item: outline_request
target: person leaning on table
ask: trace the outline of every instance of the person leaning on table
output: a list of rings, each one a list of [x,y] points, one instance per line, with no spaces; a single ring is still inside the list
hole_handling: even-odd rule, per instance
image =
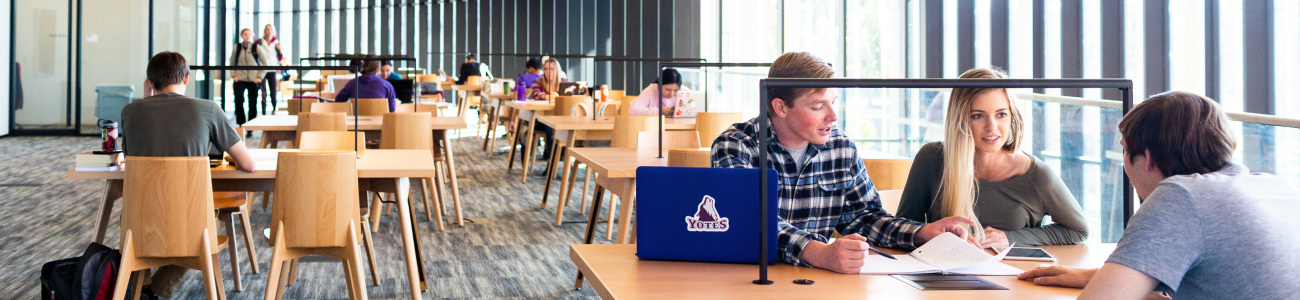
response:
[[[896,216],[915,220],[934,221],[947,216],[963,216],[985,227],[973,233],[982,247],[1000,249],[1011,246],[1069,245],[1083,242],[1087,237],[1087,226],[1079,205],[1064,183],[1043,161],[1019,150],[1024,136],[1024,120],[1016,106],[1011,102],[1005,89],[955,88],[951,93],[945,125],[945,141],[925,144],[915,156],[897,211]],[[1006,79],[1006,75],[998,70],[977,68],[965,72],[960,78]],[[1044,218],[1051,215],[1053,224],[1043,225]]]
[[[864,264],[868,243],[883,247],[911,249],[945,232],[950,232],[974,244],[965,228],[975,223],[961,217],[948,217],[929,224],[892,216],[882,208],[879,196],[852,141],[834,126],[837,116],[833,109],[836,95],[826,89],[799,89],[777,88],[770,93],[769,114],[771,130],[770,142],[766,145],[772,166],[777,170],[779,183],[778,228],[778,244],[781,259],[785,262],[802,266],[812,266],[846,274],[857,274]],[[756,168],[757,162],[759,125],[756,119],[734,124],[713,142],[711,157],[712,167],[731,168]],[[770,67],[768,78],[831,78],[835,71],[821,59],[807,52],[789,52],[779,57]],[[846,235],[827,245],[828,237],[835,231]]]
[[[1264,173],[1251,173],[1245,166],[1231,163],[1236,140],[1220,107],[1212,99],[1186,92],[1167,92],[1152,97],[1133,108],[1120,122],[1118,127],[1124,152],[1124,169],[1143,203],[1127,226],[1117,247],[1101,269],[1075,269],[1058,266],[1034,269],[1018,277],[1043,285],[1083,288],[1080,299],[1139,299],[1153,291],[1166,292],[1176,299],[1300,299],[1300,234],[1295,233],[1300,224],[1300,191],[1279,177]]]
[[[659,79],[642,90],[636,99],[630,104],[629,115],[636,116],[654,116],[658,113],[665,115],[672,115],[679,100],[680,96],[690,94],[690,89],[682,85],[683,81],[682,76],[678,70],[674,68],[666,68],[661,74]],[[656,99],[656,95],[660,95],[660,82],[663,82],[662,99]]]
[[[167,157],[184,157],[207,156],[211,144],[230,155],[226,158],[243,172],[254,172],[254,160],[221,108],[212,101],[183,96],[190,78],[188,64],[181,54],[174,52],[162,52],[151,58],[146,69],[147,78],[144,83],[145,98],[127,105],[122,110],[123,151],[128,156]],[[165,298],[170,298],[188,269],[175,266],[162,266],[153,273],[150,285],[144,286],[148,293],[154,293]]]

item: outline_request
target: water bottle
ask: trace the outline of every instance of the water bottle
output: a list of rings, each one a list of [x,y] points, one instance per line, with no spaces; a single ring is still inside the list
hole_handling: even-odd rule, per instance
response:
[[[119,133],[116,121],[101,119],[98,123],[101,130],[101,151],[108,153],[118,152],[117,140],[118,142]]]

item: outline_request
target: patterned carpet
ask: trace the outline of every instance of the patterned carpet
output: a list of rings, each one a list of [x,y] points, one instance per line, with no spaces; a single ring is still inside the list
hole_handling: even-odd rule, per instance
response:
[[[429,289],[422,294],[425,299],[459,298],[464,299],[590,299],[598,297],[589,286],[575,291],[572,286],[576,268],[569,258],[568,244],[581,242],[584,223],[567,223],[559,227],[553,227],[555,195],[551,196],[551,206],[544,210],[537,210],[544,181],[540,175],[525,183],[519,182],[519,171],[507,174],[504,154],[488,158],[481,148],[481,138],[466,137],[452,141],[456,157],[464,213],[467,218],[488,218],[488,224],[457,226],[453,224],[440,231],[423,218],[423,205],[416,206]],[[98,148],[98,137],[3,137],[0,143],[0,171],[0,249],[0,299],[39,299],[39,269],[44,262],[79,255],[92,238],[98,199],[103,196],[103,181],[66,180],[66,171],[73,167],[75,153]],[[410,298],[396,215],[392,214],[383,218],[374,237],[381,285],[366,287],[371,299],[406,299]],[[341,263],[322,260],[301,263],[296,284],[287,288],[285,299],[347,299]],[[239,237],[243,275],[243,292],[235,292],[227,254],[223,250],[220,260],[229,299],[263,299],[272,249],[261,237],[255,237],[261,272],[253,275],[247,264],[248,256]],[[200,272],[190,271],[173,299],[202,299],[204,295]],[[269,225],[270,210],[262,210],[260,196],[251,218],[256,235]],[[118,247],[120,207],[119,201],[106,240],[109,246]],[[566,219],[581,219],[576,201],[567,207]],[[602,225],[597,231],[602,237],[605,231]],[[257,134],[248,141],[256,145]]]

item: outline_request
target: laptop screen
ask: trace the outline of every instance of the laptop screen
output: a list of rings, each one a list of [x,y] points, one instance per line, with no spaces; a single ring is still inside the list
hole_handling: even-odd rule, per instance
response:
[[[636,208],[637,256],[643,259],[751,263],[759,263],[760,212],[759,169],[745,169],[660,167],[639,167],[637,171],[637,202]],[[769,169],[768,202],[768,263],[776,263],[778,189],[776,184],[778,180],[775,170]]]

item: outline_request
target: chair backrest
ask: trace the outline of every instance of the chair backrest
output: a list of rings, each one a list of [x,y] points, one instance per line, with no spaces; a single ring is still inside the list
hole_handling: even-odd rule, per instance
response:
[[[380,116],[386,113],[389,113],[388,104],[388,100],[384,98],[360,98],[358,104],[358,116]]]
[[[593,108],[592,110],[590,103],[579,103],[573,107],[568,114],[571,116],[588,116],[592,115]]]
[[[609,90],[607,93],[608,98],[606,102],[621,102],[621,101],[625,96],[625,94],[623,90]]]
[[[431,112],[414,112],[412,113],[388,113],[383,115],[380,144],[380,149],[432,149]]]
[[[295,140],[302,140],[301,133],[309,131],[348,131],[344,113],[314,113],[299,113],[298,118],[297,129],[298,135]]]
[[[298,149],[308,151],[357,151],[360,158],[365,152],[365,132],[341,131],[306,131],[300,133],[300,137],[298,140]]]
[[[441,110],[439,106],[435,104],[417,104],[409,103],[407,104],[398,104],[394,112],[402,113],[409,112],[432,112],[436,118],[441,116]]]
[[[416,81],[419,82],[441,82],[442,80],[441,76],[434,74],[423,74],[421,75],[417,75],[416,77]]]
[[[700,148],[698,133],[695,131],[663,131],[663,148]],[[637,148],[653,148],[658,147],[659,135],[659,131],[643,131],[638,133],[638,137]]]
[[[709,148],[700,148],[698,149],[668,149],[668,166],[677,167],[701,167],[706,168],[711,167],[711,153]]]
[[[289,115],[298,115],[300,111],[304,110],[310,111],[310,105],[302,105],[303,103],[302,99],[298,99],[289,99],[286,106]],[[309,102],[315,102],[314,100]],[[300,110],[300,107],[304,108]]]
[[[866,172],[870,177],[872,182],[878,190],[902,190],[905,185],[911,169],[912,159],[908,158],[864,158],[863,160]]]
[[[616,116],[613,131],[613,138],[611,143],[611,147],[616,148],[637,148],[639,136],[638,133],[644,131],[654,131],[658,130],[658,122],[656,117],[642,116]]]
[[[348,115],[352,114],[352,103],[346,102],[318,102],[314,103],[311,103],[311,107],[310,112],[315,113],[343,113]]]
[[[714,140],[723,132],[729,128],[734,124],[743,121],[743,116],[739,113],[702,112],[698,112],[696,119],[696,130],[699,134],[700,141],[700,145],[707,147],[711,146]]]
[[[574,107],[584,103],[589,103],[593,100],[587,96],[558,96],[553,109],[550,114],[551,115],[559,116],[570,115]],[[588,116],[587,114],[582,116]]]
[[[135,252],[142,257],[194,257],[217,253],[217,229],[215,219],[211,175],[207,157],[143,157],[131,156],[126,159],[121,226],[123,240],[128,229],[132,233]],[[207,229],[211,249],[207,249],[208,253],[201,252],[201,240],[204,229]]]
[[[285,247],[333,247],[354,246],[348,244],[348,226],[352,225],[359,229],[358,177],[356,167],[356,159],[351,152],[336,151],[282,152],[278,156],[275,191],[275,200],[272,205],[271,232],[275,233],[279,224],[283,224]]]
[[[619,107],[618,116],[630,116],[630,110],[631,104],[639,97],[634,95],[623,96],[621,103]]]
[[[478,86],[482,84],[482,77],[480,76],[468,76],[464,84],[466,86]]]
[[[596,112],[598,116],[609,116],[616,113],[620,108],[620,102],[615,102],[611,101],[609,102],[603,102],[599,104],[599,107]]]
[[[880,197],[882,208],[886,210],[888,213],[893,214],[897,213],[898,206],[901,201],[902,189],[895,189],[891,190],[877,190]],[[873,180],[874,183],[874,177]]]

